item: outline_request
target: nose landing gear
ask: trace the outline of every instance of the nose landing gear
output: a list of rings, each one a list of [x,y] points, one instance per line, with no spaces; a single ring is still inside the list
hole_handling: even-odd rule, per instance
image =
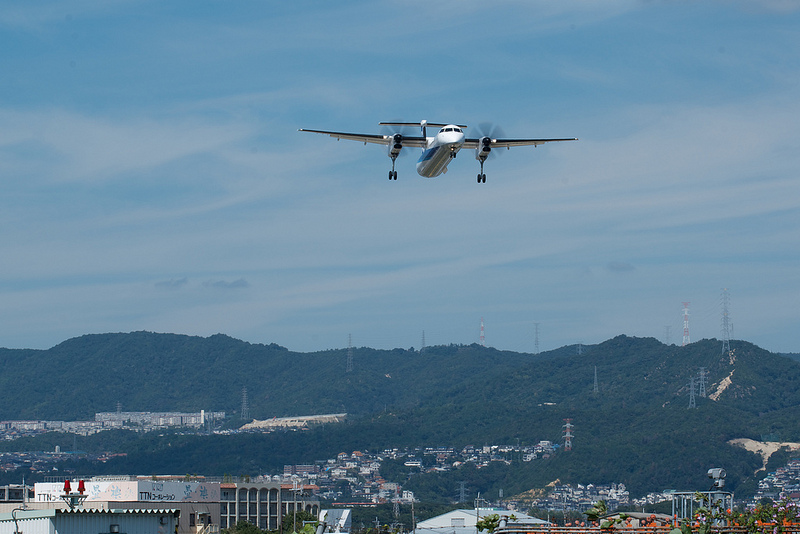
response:
[[[397,180],[397,176],[398,176],[397,172],[395,169],[395,163],[397,156],[395,155],[391,157],[392,161],[392,169],[389,173],[389,180]]]

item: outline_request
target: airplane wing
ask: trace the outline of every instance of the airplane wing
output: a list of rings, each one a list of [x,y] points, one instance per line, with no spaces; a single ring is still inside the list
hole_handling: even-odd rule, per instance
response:
[[[393,135],[367,134],[328,131],[308,129],[299,129],[299,131],[323,134],[336,138],[338,140],[343,139],[383,145],[389,145],[392,141]],[[403,135],[402,140],[403,147],[426,147],[427,141],[425,138],[417,136],[407,136]]]
[[[546,139],[491,139],[491,148],[508,148],[520,146],[537,146],[549,142],[569,141],[578,140],[577,138],[550,138]],[[463,148],[472,149],[477,149],[481,138],[466,138],[463,145]]]

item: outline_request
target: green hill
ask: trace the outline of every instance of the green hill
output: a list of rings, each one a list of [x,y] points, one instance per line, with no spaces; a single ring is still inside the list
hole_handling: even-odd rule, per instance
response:
[[[475,485],[489,492],[502,486],[507,494],[543,485],[552,480],[601,483],[625,482],[634,494],[671,488],[692,488],[709,467],[722,466],[728,471],[728,486],[746,492],[754,488],[754,473],[761,465],[760,457],[728,444],[730,439],[774,434],[786,441],[800,441],[800,429],[795,422],[800,414],[800,362],[768,352],[746,342],[732,341],[732,354],[723,354],[719,340],[705,340],[682,347],[664,345],[653,339],[621,336],[593,346],[567,347],[536,355],[500,351],[476,345],[434,346],[423,351],[353,348],[353,370],[346,373],[347,349],[298,354],[276,345],[252,345],[220,334],[208,338],[137,332],[81,336],[44,351],[0,349],[0,419],[88,419],[97,411],[113,411],[119,402],[124,411],[225,411],[237,418],[243,386],[247,387],[250,415],[257,418],[348,412],[347,424],[324,426],[305,433],[234,436],[149,436],[126,442],[127,457],[101,467],[111,472],[169,472],[239,473],[251,470],[279,470],[284,463],[304,463],[330,457],[341,451],[406,446],[505,443],[533,444],[541,440],[560,441],[565,418],[574,424],[573,451],[560,451],[551,460],[500,465],[477,471]],[[441,484],[453,488],[468,472],[414,477],[408,483],[420,491]],[[689,380],[703,367],[707,371],[706,398],[696,394],[696,409],[689,409]]]

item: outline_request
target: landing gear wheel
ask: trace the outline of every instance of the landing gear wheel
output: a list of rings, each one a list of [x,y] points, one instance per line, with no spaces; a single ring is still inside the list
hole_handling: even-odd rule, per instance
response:
[[[392,174],[392,179],[396,181],[397,179],[397,175],[398,177],[397,171],[393,171]]]
[[[393,171],[389,171],[389,180],[393,180],[393,176],[394,172]]]
[[[477,176],[477,182],[480,183],[485,183],[486,181],[486,174],[483,173],[485,160],[487,158],[484,156],[480,158],[479,157],[480,167],[480,172]]]

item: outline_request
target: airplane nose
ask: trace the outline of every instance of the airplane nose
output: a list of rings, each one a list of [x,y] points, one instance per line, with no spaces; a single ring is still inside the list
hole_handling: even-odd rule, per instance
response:
[[[442,135],[442,142],[449,144],[459,144],[463,143],[464,138],[464,134],[459,132],[444,132],[440,135]]]

